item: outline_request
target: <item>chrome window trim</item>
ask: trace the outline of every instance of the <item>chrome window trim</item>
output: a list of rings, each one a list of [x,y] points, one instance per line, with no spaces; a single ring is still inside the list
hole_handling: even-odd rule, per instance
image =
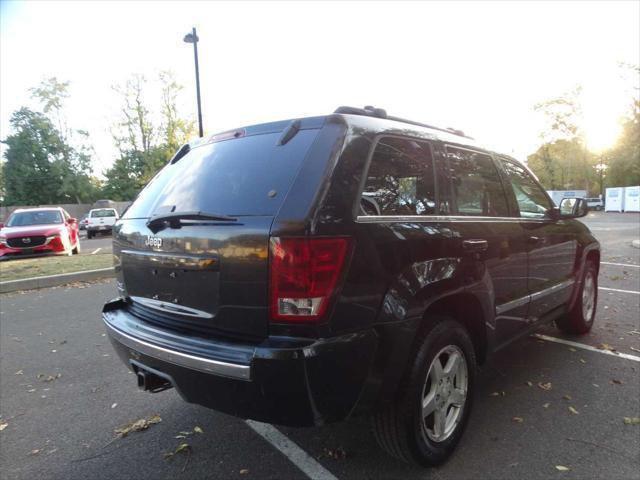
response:
[[[552,221],[548,218],[542,218],[538,219],[518,217],[496,217],[474,216],[462,216],[448,215],[442,216],[434,215],[430,216],[424,215],[382,215],[378,216],[368,215],[360,215],[356,217],[356,222],[361,223],[429,223],[452,222],[493,222],[520,223],[524,222],[547,223]]]
[[[191,355],[155,345],[133,337],[117,329],[113,326],[105,319],[103,319],[110,337],[114,340],[136,352],[164,361],[180,366],[200,371],[205,373],[247,381],[251,381],[251,367],[247,365],[234,364]]]

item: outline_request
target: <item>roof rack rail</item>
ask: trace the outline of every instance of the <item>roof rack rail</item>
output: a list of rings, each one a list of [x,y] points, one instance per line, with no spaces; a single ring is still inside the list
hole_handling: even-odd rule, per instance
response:
[[[370,106],[366,106],[362,108],[346,106],[340,106],[333,112],[337,114],[346,114],[367,116],[386,119],[408,124],[429,128],[449,133],[471,139],[473,138],[465,134],[462,130],[451,128],[443,128],[430,125],[415,121],[388,115],[386,110]]]

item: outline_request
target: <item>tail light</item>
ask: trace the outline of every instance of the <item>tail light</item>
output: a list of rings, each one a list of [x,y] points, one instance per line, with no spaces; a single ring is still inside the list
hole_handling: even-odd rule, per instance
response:
[[[307,238],[297,237],[283,238],[273,237],[271,241],[270,285],[271,303],[271,320],[278,322],[313,323],[322,318],[334,293],[344,265],[346,255],[349,249],[350,239],[342,237],[330,238]]]

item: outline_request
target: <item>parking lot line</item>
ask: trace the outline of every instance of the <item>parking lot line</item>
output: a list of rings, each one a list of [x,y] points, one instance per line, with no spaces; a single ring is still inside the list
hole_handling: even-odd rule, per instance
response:
[[[102,248],[100,247],[96,249],[91,253],[92,255],[98,253]]]
[[[611,288],[605,287],[598,287],[599,290],[610,291],[621,293],[626,293],[640,295],[640,291],[624,290]]]
[[[245,423],[282,453],[297,467],[308,476],[311,480],[339,480],[307,453],[272,425],[251,420],[246,420]]]
[[[541,334],[533,334],[532,336],[542,340],[566,345],[586,350],[629,360],[640,362],[640,357],[634,355],[616,352],[610,350],[600,349],[587,345],[562,339]]]
[[[640,268],[640,265],[630,264],[619,263],[609,262],[600,262],[601,264],[606,265],[621,266],[625,267]]]

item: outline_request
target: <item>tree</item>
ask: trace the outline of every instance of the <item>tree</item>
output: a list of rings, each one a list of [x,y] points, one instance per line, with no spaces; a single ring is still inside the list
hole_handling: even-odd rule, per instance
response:
[[[3,166],[3,173],[5,185],[5,194],[4,203],[8,205],[31,205],[75,202],[80,203],[93,200],[96,192],[90,177],[90,167],[91,159],[86,151],[78,151],[67,144],[61,134],[44,114],[23,107],[12,115],[10,122],[14,133],[3,141],[7,146],[4,156],[6,160]]]
[[[178,114],[177,99],[183,87],[177,83],[172,73],[167,71],[160,73],[159,78],[161,90],[160,107],[158,121],[154,122],[153,112],[146,102],[145,91],[149,85],[142,75],[134,75],[122,86],[117,85],[112,88],[122,97],[121,116],[112,129],[112,135],[119,151],[119,156],[110,169],[105,172],[106,180],[104,190],[104,196],[115,199],[130,200],[167,163],[180,146],[186,142],[194,133],[194,122],[183,118]]]
[[[63,113],[63,106],[64,102],[69,96],[68,90],[70,82],[61,82],[55,76],[42,81],[38,87],[34,87],[29,89],[32,97],[40,102],[43,108],[43,112],[51,118],[53,116],[57,123],[58,130],[65,138],[69,136],[68,128]]]
[[[5,205],[33,205],[53,203],[59,199],[53,163],[62,159],[64,147],[62,140],[58,132],[47,117],[42,114],[23,107],[12,115],[10,122],[15,132],[3,141],[7,146],[5,153],[6,162],[3,167],[6,193],[5,198]]]
[[[631,186],[640,185],[640,100],[635,98],[632,104],[630,114],[622,123],[622,132],[616,145],[604,154],[608,161],[607,180],[607,184],[611,186]]]

